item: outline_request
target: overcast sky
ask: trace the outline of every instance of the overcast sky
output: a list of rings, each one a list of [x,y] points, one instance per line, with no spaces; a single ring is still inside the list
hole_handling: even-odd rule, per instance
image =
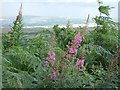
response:
[[[1,2],[96,2],[98,0],[1,0]],[[104,2],[118,2],[120,0],[101,0]]]
[[[97,0],[3,0],[1,1],[0,2],[0,6],[2,10],[2,12],[0,12],[0,16],[6,16],[4,17],[12,16],[16,16],[18,13],[21,1],[23,4],[23,15],[41,16],[46,16],[63,17],[77,17],[86,18],[88,13],[92,17],[93,17],[98,14],[98,10],[97,9],[98,7]],[[118,1],[120,0],[102,0],[105,5],[110,5],[111,7],[115,7],[115,9],[111,10],[111,15],[113,18],[117,18],[118,16]]]

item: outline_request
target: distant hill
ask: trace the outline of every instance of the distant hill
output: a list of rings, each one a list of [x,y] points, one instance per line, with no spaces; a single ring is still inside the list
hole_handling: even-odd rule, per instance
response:
[[[52,27],[56,24],[58,24],[63,27],[64,26],[67,24],[68,20],[69,18],[71,23],[74,27],[83,26],[84,26],[84,24],[86,21],[86,19],[77,18],[73,18],[61,17],[51,17],[37,16],[23,16],[23,27],[26,28],[33,28],[42,27],[43,28],[48,27]],[[10,28],[13,24],[13,23],[16,18],[17,17],[2,17],[1,16],[0,21],[2,28]],[[90,19],[89,22],[90,27],[94,27],[95,25],[96,24],[92,22],[94,22],[93,19]],[[114,20],[117,21],[117,19]]]
[[[56,24],[62,25],[66,25],[66,24],[68,20],[68,18],[64,17],[50,17],[36,16],[23,16],[23,23],[24,25],[22,26],[27,27],[28,27],[32,26],[30,27],[35,26],[46,26],[50,27]],[[1,19],[0,17],[0,21],[2,25],[2,28],[8,28],[13,25],[13,21],[14,21],[16,17],[2,17]],[[72,24],[81,24],[85,23],[85,19],[77,18],[70,18],[71,25]]]

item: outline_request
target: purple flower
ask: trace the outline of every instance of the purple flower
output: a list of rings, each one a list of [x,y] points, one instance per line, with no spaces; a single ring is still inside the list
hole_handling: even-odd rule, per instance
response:
[[[84,67],[84,64],[85,60],[77,60],[76,64],[78,67],[80,69]]]
[[[45,61],[44,67],[49,67],[49,65],[48,61]]]
[[[71,54],[67,54],[66,57],[69,58],[71,57]]]
[[[55,53],[51,51],[48,51],[48,56],[46,60],[44,65],[45,67],[49,67],[49,62],[53,67],[54,65]]]
[[[76,54],[80,45],[82,41],[82,36],[80,35],[80,31],[74,38],[75,39],[68,43],[72,46],[69,48],[69,52],[68,55],[66,55],[67,58],[71,56],[74,57],[76,57]]]
[[[69,51],[71,53],[75,53],[74,48],[70,48]]]
[[[59,72],[54,70],[53,70],[51,74],[50,75],[51,80],[52,79],[56,79],[59,74]]]
[[[48,53],[50,59],[55,59],[55,53],[50,51]]]
[[[80,35],[80,31],[74,38],[76,40],[81,43],[82,41],[82,36]]]
[[[76,53],[78,49],[76,48],[70,48],[69,51],[71,53]]]
[[[76,54],[74,53],[70,55],[73,57],[76,57]]]
[[[52,60],[48,60],[51,65],[54,66],[54,61]]]

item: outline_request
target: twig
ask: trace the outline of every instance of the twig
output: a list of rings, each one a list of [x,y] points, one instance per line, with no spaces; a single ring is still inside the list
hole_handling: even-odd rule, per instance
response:
[[[83,30],[82,34],[83,36],[88,27],[88,24],[90,15],[88,13],[88,16],[85,24],[84,31]]]

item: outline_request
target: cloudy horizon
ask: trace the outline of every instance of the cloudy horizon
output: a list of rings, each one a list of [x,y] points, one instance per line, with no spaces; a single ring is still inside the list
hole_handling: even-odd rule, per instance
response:
[[[96,0],[32,0],[34,1],[28,0],[16,0],[18,1],[14,0],[8,0],[10,1],[6,0],[2,0],[1,2],[83,2],[92,3],[98,1]],[[107,2],[116,2],[120,1],[120,0],[113,0],[115,1],[111,0],[102,0],[100,1]]]
[[[15,16],[17,15],[19,10],[20,5],[21,1],[23,5],[23,15],[26,16],[26,15],[33,16],[45,16],[52,17],[50,16],[55,17],[67,17],[71,18],[76,17],[86,18],[89,13],[91,17],[93,17],[99,14],[97,9],[98,7],[98,5],[97,0],[65,0],[67,1],[63,0],[36,0],[32,1],[28,0],[12,0],[6,1],[8,0],[2,0],[1,4],[2,10],[2,12],[0,12],[1,17],[2,16],[8,17],[9,16]],[[118,16],[118,1],[120,0],[102,0],[105,6],[106,5],[110,5],[111,7],[115,7],[115,8],[111,10],[111,17],[113,18],[117,18]]]

